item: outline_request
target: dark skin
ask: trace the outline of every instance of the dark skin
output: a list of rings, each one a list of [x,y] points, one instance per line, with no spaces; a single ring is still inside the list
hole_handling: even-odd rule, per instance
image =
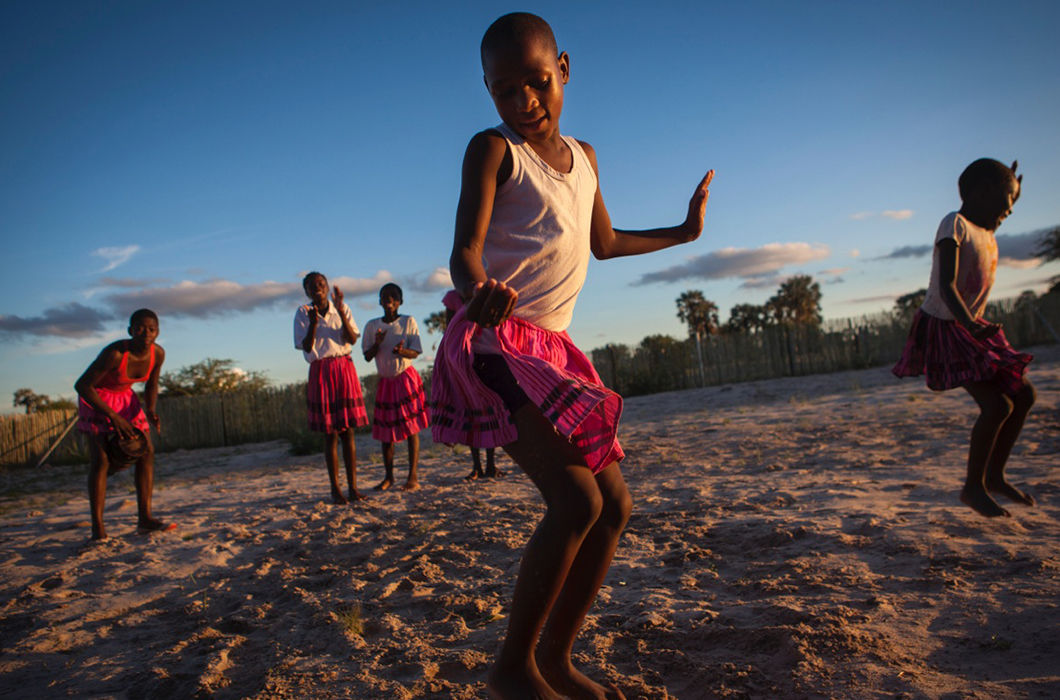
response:
[[[420,447],[419,435],[414,433],[407,440],[407,445],[409,464],[409,474],[405,484],[401,487],[405,492],[419,489],[418,476],[418,459]],[[394,444],[390,442],[382,442],[382,450],[385,472],[384,478],[374,489],[383,491],[390,489],[394,482]],[[402,301],[396,293],[388,289],[380,293],[380,304],[384,312],[383,320],[389,324],[398,319],[398,310]],[[382,343],[387,333],[386,329],[380,329],[375,334],[374,343],[364,350],[365,359],[372,362],[378,354]],[[393,355],[414,360],[421,353],[404,347],[404,340],[398,342],[392,350]]]
[[[158,322],[154,318],[140,317],[128,329],[130,339],[118,341],[105,347],[75,383],[75,389],[84,401],[107,417],[118,434],[126,438],[136,435],[136,428],[101,399],[96,389],[108,374],[118,369],[124,352],[129,353],[126,371],[129,377],[142,377],[151,365],[151,349],[154,348],[155,362],[145,383],[144,398],[144,414],[157,431],[161,432],[161,423],[156,411],[160,371],[166,355],[163,348],[154,344],[159,332]],[[90,451],[90,468],[87,482],[90,504],[92,539],[101,540],[107,537],[103,521],[103,512],[110,461],[106,449],[106,435],[90,435],[88,439]],[[175,527],[153,517],[151,512],[153,489],[153,446],[147,434],[148,451],[136,461],[134,475],[138,513],[138,531],[145,532],[165,530]]]
[[[594,475],[581,456],[531,402],[513,414],[519,439],[503,448],[536,485],[548,508],[524,551],[504,643],[487,681],[492,698],[624,698],[619,688],[600,685],[575,669],[570,658],[573,643],[608,569],[631,509],[631,498],[616,462]],[[483,57],[484,80],[499,115],[543,160],[560,172],[570,172],[575,158],[558,131],[565,87],[570,77],[570,60],[566,53],[556,54],[547,40],[534,37],[522,43],[515,41]],[[519,291],[486,275],[482,255],[497,188],[511,176],[513,161],[504,138],[492,130],[474,135],[465,152],[450,269],[454,283],[467,301],[467,319],[485,328],[497,327],[512,315]],[[614,229],[599,188],[595,192],[590,234],[592,254],[599,259],[641,254],[696,240],[702,232],[712,170],[695,187],[684,221],[676,226],[640,231]],[[596,152],[586,143],[579,142],[596,172]]]
[[[365,496],[358,491],[356,480],[356,451],[353,428],[348,428],[342,431],[328,433],[324,434],[325,446],[325,457],[333,502],[337,504],[345,504],[351,501],[365,500]],[[315,341],[319,319],[327,315],[330,307],[328,298],[329,288],[327,279],[321,275],[314,275],[304,284],[304,290],[311,303],[303,307],[308,314],[309,322],[307,333],[301,344],[301,349],[306,352],[311,352]],[[348,499],[343,496],[338,479],[338,444],[341,439],[343,458],[348,487]],[[345,315],[340,313],[343,330],[343,338],[347,343],[354,344],[359,336]],[[332,296],[336,309],[342,310],[344,295],[336,285],[332,290]]]
[[[984,517],[1008,517],[1011,513],[996,502],[991,494],[999,494],[1014,502],[1030,506],[1035,504],[1034,499],[1007,481],[1004,472],[1006,463],[1036,397],[1034,386],[1024,378],[1024,384],[1014,397],[1008,395],[994,382],[971,382],[964,387],[975,400],[981,411],[971,432],[966,480],[960,496],[961,501]],[[1008,215],[1020,195],[1022,176],[1014,176],[1018,164],[1014,161],[1011,167],[1013,176],[1003,183],[983,184],[968,194],[959,212],[974,224],[990,231],[996,230]],[[974,318],[957,289],[958,249],[956,241],[947,238],[937,244],[939,255],[940,290],[944,301],[957,322],[978,340],[984,341],[1000,331],[1000,325]]]

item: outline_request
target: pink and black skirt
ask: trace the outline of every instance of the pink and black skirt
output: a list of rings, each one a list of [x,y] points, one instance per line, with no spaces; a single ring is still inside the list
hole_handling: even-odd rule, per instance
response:
[[[308,425],[310,430],[325,433],[342,432],[348,429],[369,424],[359,380],[350,355],[323,358],[311,363],[307,388]]]
[[[131,389],[112,390],[97,387],[96,392],[102,401],[135,427],[149,435],[150,427],[136,393]],[[88,404],[83,398],[79,398],[78,407],[78,419],[77,428],[84,433],[94,435],[105,435],[115,431],[114,427],[107,415]]]
[[[625,456],[616,438],[622,407],[622,397],[604,386],[588,358],[575,346],[566,332],[548,331],[519,318],[510,318],[496,329],[484,329],[467,320],[463,307],[450,321],[437,352],[432,379],[431,417],[433,439],[438,442],[488,448],[514,443],[519,438],[512,416],[511,392],[484,382],[482,366],[500,362],[504,373],[517,383],[513,390],[534,404],[559,432],[567,438],[583,456],[587,465],[596,473]]]
[[[965,328],[953,320],[945,320],[917,311],[902,356],[892,371],[898,377],[925,375],[927,386],[933,390],[940,391],[960,387],[973,382],[995,382],[1006,395],[1013,396],[1024,386],[1024,374],[1034,356],[1014,350],[1001,330],[988,338],[979,341]],[[977,324],[987,325],[986,321],[978,319]]]
[[[428,427],[429,418],[422,379],[416,370],[411,366],[396,377],[381,377],[376,390],[374,406],[372,434],[374,439],[389,443],[402,441]]]

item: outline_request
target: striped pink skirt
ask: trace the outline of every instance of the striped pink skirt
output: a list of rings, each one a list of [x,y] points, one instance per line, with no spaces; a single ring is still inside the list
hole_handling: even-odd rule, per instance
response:
[[[373,438],[382,442],[400,442],[429,426],[429,418],[422,380],[416,369],[410,366],[397,377],[381,377],[376,389],[374,405],[372,434]]]
[[[503,399],[483,383],[472,367],[476,345],[480,354],[487,339],[492,347],[489,352],[499,354],[522,390],[561,434],[568,438],[584,457],[587,465],[596,473],[625,456],[616,437],[622,406],[622,398],[604,386],[588,358],[575,346],[566,332],[547,331],[521,319],[512,317],[495,330],[484,330],[466,319],[465,309],[460,309],[450,322],[439,346],[432,376],[432,433],[435,441],[450,444],[458,443],[485,448],[504,446],[518,440],[516,427]]]
[[[325,358],[312,362],[310,366],[307,393],[308,425],[310,430],[323,433],[342,432],[348,429],[369,424],[360,383],[352,361],[348,355]]]
[[[96,392],[103,402],[113,409],[135,427],[141,430],[147,435],[150,431],[150,427],[135,391],[128,389],[115,391],[104,388],[96,388]],[[96,409],[79,396],[78,407],[78,429],[85,433],[95,435],[103,435],[114,432],[114,427],[107,415]]]
[[[965,328],[953,320],[942,320],[918,310],[915,316],[902,356],[892,371],[898,377],[925,375],[927,386],[933,390],[940,391],[959,387],[972,382],[994,382],[1009,396],[1015,395],[1024,385],[1024,377],[1027,366],[1033,359],[1032,355],[1016,351],[1001,331],[982,341],[978,340]],[[979,319],[977,323],[987,325],[986,321]]]

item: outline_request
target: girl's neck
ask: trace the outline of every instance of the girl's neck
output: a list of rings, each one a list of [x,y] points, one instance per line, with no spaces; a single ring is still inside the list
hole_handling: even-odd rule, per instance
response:
[[[382,318],[384,322],[388,323],[392,323],[394,321],[398,318],[399,314],[395,311],[392,315],[388,312],[384,312],[384,314]]]
[[[329,301],[325,298],[322,303],[320,302],[314,302],[314,305],[320,315],[322,316],[326,315],[329,309]]]

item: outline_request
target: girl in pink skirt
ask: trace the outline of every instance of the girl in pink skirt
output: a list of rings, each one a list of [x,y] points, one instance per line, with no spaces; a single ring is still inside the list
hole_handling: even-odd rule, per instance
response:
[[[333,502],[341,504],[348,503],[339,486],[337,465],[338,461],[337,446],[341,436],[349,500],[360,500],[364,498],[356,486],[356,452],[353,429],[368,423],[360,383],[350,355],[359,333],[349,308],[343,301],[343,294],[336,285],[332,291],[332,302],[328,300],[329,286],[326,277],[318,272],[310,272],[303,278],[303,288],[311,303],[298,308],[294,321],[294,341],[296,349],[302,350],[305,359],[310,365],[307,393],[308,421],[310,430],[325,433],[325,455]]]
[[[138,510],[138,531],[145,532],[174,529],[176,524],[162,522],[152,516],[151,507],[153,491],[153,449],[150,439],[150,425],[160,430],[160,420],[155,411],[158,393],[160,370],[166,356],[163,348],[155,343],[159,330],[158,316],[149,309],[139,309],[132,314],[128,326],[129,339],[116,341],[104,348],[75,384],[79,399],[78,428],[88,436],[91,459],[88,480],[92,539],[104,539],[103,510],[108,474],[117,470],[108,451],[108,442],[117,438],[130,439],[141,433],[146,444],[146,452],[136,459],[134,476]],[[133,389],[135,383],[145,382],[145,410]]]
[[[968,166],[958,179],[962,208],[944,217],[936,234],[931,275],[925,301],[916,314],[901,358],[892,371],[899,377],[925,375],[928,386],[935,391],[962,387],[976,400],[981,412],[972,430],[965,484],[960,495],[961,501],[985,517],[1009,516],[1009,512],[994,500],[990,493],[1000,494],[1013,501],[1034,506],[1034,499],[1006,481],[1004,467],[1035,399],[1035,390],[1024,374],[1032,356],[1012,349],[1000,326],[981,318],[995,277],[998,253],[994,232],[1010,212],[1020,193],[1022,176],[1015,176],[1016,162],[1009,167],[993,159],[979,159]]]
[[[367,322],[363,343],[364,356],[367,361],[375,361],[379,379],[375,396],[372,435],[382,443],[385,477],[376,490],[387,490],[393,485],[394,443],[407,439],[409,471],[403,490],[419,489],[418,478],[419,432],[429,426],[429,421],[422,379],[411,363],[422,351],[417,323],[413,317],[397,314],[403,299],[402,289],[396,284],[388,283],[380,289],[379,300],[385,315]]]
[[[491,697],[622,697],[619,691],[603,687],[574,668],[571,657],[572,644],[604,578],[631,508],[631,499],[617,462],[624,456],[616,435],[623,400],[604,386],[587,358],[565,333],[585,277],[590,252],[600,259],[648,252],[697,239],[702,230],[711,172],[697,185],[682,225],[646,231],[619,231],[612,227],[598,184],[595,152],[588,144],[560,134],[559,122],[569,70],[568,54],[559,52],[550,26],[538,16],[518,12],[499,18],[487,31],[480,46],[485,83],[503,123],[474,135],[466,149],[450,267],[453,283],[466,302],[449,323],[437,353],[432,382],[432,431],[436,441],[504,449],[539,489],[548,509],[525,548],[514,592],[505,640],[487,681]]]

